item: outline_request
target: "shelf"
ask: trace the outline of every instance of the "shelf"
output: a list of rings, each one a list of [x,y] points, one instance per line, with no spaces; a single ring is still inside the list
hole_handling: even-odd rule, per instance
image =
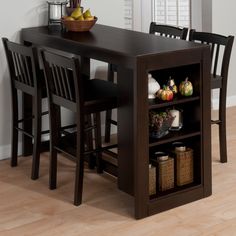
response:
[[[190,191],[194,189],[198,188],[203,185],[196,183],[190,183],[192,184],[188,184],[183,186],[177,186],[173,188],[162,192],[160,191],[157,192],[157,194],[153,195],[150,196],[150,202],[156,202],[154,201],[159,200],[168,196],[169,197],[170,197],[177,194],[181,194],[181,193],[186,191]]]
[[[148,203],[148,215],[152,215],[158,213],[156,212],[161,212],[178,206],[192,202],[208,196],[211,194],[204,191],[204,185],[199,185],[194,186],[183,189],[158,198],[150,199]]]
[[[167,143],[178,141],[182,139],[184,139],[192,137],[201,135],[199,128],[195,128],[200,126],[198,125],[193,125],[193,127],[186,127],[182,129],[179,131],[169,131],[169,134],[168,134],[162,138],[159,139],[155,138],[149,138],[149,147],[151,147],[164,144]]]
[[[181,104],[187,103],[195,101],[200,100],[200,96],[194,95],[195,96],[187,97],[183,97],[179,96],[175,97],[172,101],[162,101],[158,99],[149,100],[149,110],[152,109],[164,107],[176,105]]]
[[[207,170],[211,168],[210,157],[209,127],[207,128],[206,112],[210,110],[209,104],[205,103],[205,98],[209,97],[206,90],[202,89],[206,82],[202,77],[202,66],[200,62],[199,64],[187,65],[177,67],[173,67],[152,71],[153,78],[166,78],[171,74],[175,80],[176,84],[180,84],[183,79],[187,75],[191,75],[191,80],[194,90],[193,95],[188,97],[183,96],[179,93],[175,94],[173,100],[169,101],[163,101],[157,98],[148,100],[148,111],[150,120],[150,112],[162,112],[171,109],[178,109],[182,111],[182,119],[183,126],[181,130],[177,131],[171,131],[162,138],[153,138],[149,137],[149,163],[156,167],[155,171],[156,175],[152,175],[153,173],[149,171],[149,188],[156,184],[156,194],[149,195],[147,204],[148,206],[148,215],[150,215],[170,209],[205,197],[211,195],[210,170],[208,174]],[[193,156],[187,159],[185,155],[180,157],[174,154],[173,142],[183,142],[184,146],[193,150]],[[154,162],[155,154],[157,151],[162,151],[174,159],[173,162],[169,162],[165,164],[158,161]],[[186,172],[188,173],[192,170],[193,176],[193,182],[182,186],[177,186],[177,178],[182,178]],[[165,181],[169,178],[173,181],[174,187],[165,191],[159,191],[159,188],[163,186]],[[166,82],[162,79],[158,79],[161,86]],[[208,135],[208,139],[204,138]]]

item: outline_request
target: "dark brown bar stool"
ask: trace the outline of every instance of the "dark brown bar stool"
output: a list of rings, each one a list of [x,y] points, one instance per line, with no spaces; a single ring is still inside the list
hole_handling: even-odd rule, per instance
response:
[[[230,59],[234,38],[233,36],[225,36],[217,34],[205,32],[198,32],[194,30],[190,30],[189,40],[210,45],[211,49],[211,89],[219,89],[219,116],[217,120],[212,120],[211,123],[219,125],[220,160],[222,163],[227,162],[227,150],[226,127],[226,105],[227,89],[228,71]],[[219,55],[222,55],[222,59],[219,61]]]
[[[101,147],[101,129],[100,112],[106,110],[112,109],[117,107],[117,86],[113,83],[97,79],[87,80],[82,77],[80,60],[77,58],[70,58],[63,56],[44,50],[42,53],[42,59],[44,66],[48,95],[50,126],[50,179],[49,181],[50,189],[55,189],[57,184],[57,154],[59,151],[65,154],[70,159],[76,162],[75,178],[74,201],[74,205],[80,205],[82,201],[82,195],[84,168],[84,156],[96,152],[97,171],[102,172],[102,159],[101,155],[103,150],[116,147],[118,145],[114,145],[104,148]],[[76,115],[77,132],[69,132],[61,134],[60,129],[61,124],[58,115],[61,107],[65,107],[75,113]],[[94,130],[95,132],[95,149],[91,150],[85,150],[85,144],[84,144],[86,132],[90,132]],[[92,114],[94,115],[94,122],[93,126],[86,126],[85,121],[85,117]]]
[[[188,32],[188,28],[182,27],[184,28],[169,25],[163,24],[158,24],[155,22],[151,22],[149,30],[150,35],[151,34],[156,34],[165,37],[167,37],[179,39],[186,40]]]
[[[151,34],[156,34],[164,37],[168,37],[178,39],[186,40],[188,32],[188,28],[184,28],[167,25],[162,24],[158,24],[154,22],[151,22],[149,30],[150,35]],[[112,110],[108,110],[107,112],[106,110],[105,125],[105,142],[110,142],[111,129],[111,125],[117,125],[117,121],[113,120],[112,117]],[[115,65],[109,64],[108,67],[108,75],[107,80],[111,82],[114,82],[114,74],[117,70],[117,66]]]
[[[12,142],[11,165],[12,167],[17,166],[18,160],[18,133],[19,131],[33,139],[33,154],[32,169],[31,178],[34,180],[38,178],[39,176],[40,148],[41,144],[41,135],[50,132],[48,131],[41,132],[41,128],[42,116],[48,114],[48,112],[42,112],[41,106],[43,97],[46,97],[46,93],[45,82],[44,78],[43,73],[39,68],[38,58],[37,53],[37,49],[33,47],[28,47],[15,43],[11,42],[6,38],[2,38],[3,43],[5,50],[11,81],[12,105]],[[31,95],[33,98],[33,116],[24,118],[31,122],[33,121],[33,134],[25,131],[24,128],[20,128],[19,126],[23,121],[23,119],[19,119],[18,108],[19,103],[18,100],[17,91]]]

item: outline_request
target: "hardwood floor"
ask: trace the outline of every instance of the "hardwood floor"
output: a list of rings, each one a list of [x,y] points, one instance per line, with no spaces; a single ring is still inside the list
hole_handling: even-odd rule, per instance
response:
[[[85,170],[83,204],[78,207],[73,206],[72,202],[73,198],[74,170],[74,164],[61,158],[59,169],[58,188],[52,191],[48,190],[48,153],[42,154],[41,169],[41,173],[40,178],[36,181],[30,180],[31,158],[20,158],[18,167],[12,168],[9,165],[9,160],[0,161],[0,236],[19,236],[23,235],[48,236],[54,235],[71,236],[89,235],[104,236],[117,235],[128,236],[132,235],[139,236],[143,235],[148,236],[156,235],[171,236],[225,235],[227,236],[236,235],[236,127],[235,123],[236,111],[236,106],[227,110],[228,122],[228,163],[224,164],[219,163],[218,136],[217,127],[212,127],[212,138],[213,194],[211,197],[188,204],[138,221],[133,218],[133,204],[132,197],[118,190],[116,186],[116,180],[108,175],[105,174],[99,175],[93,171]]]

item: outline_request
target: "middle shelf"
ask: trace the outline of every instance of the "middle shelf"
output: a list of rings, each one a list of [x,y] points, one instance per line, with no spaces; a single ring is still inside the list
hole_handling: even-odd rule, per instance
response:
[[[190,97],[185,97],[177,96],[171,101],[162,101],[158,99],[149,100],[149,110],[159,108],[170,106],[172,106],[182,104],[188,103],[200,100],[200,96],[196,95],[194,95]]]
[[[164,137],[159,139],[153,138],[149,138],[149,147],[151,147],[168,143],[176,141],[183,139],[184,139],[196,136],[201,135],[201,131],[199,129],[199,124],[195,124],[195,125],[185,127],[178,131],[171,131]]]

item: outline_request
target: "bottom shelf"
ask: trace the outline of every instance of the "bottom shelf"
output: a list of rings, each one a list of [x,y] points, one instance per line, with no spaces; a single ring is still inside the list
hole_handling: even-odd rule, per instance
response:
[[[169,196],[173,196],[174,194],[179,193],[182,191],[188,191],[196,188],[200,186],[201,186],[201,184],[193,183],[189,184],[188,184],[181,186],[175,186],[174,188],[164,191],[157,191],[157,193],[153,195],[150,195],[150,200],[164,198]]]
[[[203,185],[197,185],[190,187],[174,192],[167,194],[169,195],[162,196],[149,200],[148,207],[148,211],[147,215],[151,215],[180,206],[200,199],[210,196],[212,193],[210,188],[206,190]]]

